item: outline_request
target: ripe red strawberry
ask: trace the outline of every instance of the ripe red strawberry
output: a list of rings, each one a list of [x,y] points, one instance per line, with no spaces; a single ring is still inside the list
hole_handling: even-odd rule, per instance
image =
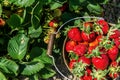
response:
[[[82,31],[81,34],[83,40],[87,42],[91,42],[95,40],[96,36],[96,33],[94,32],[92,32],[88,34],[86,32]]]
[[[115,34],[110,35],[110,38],[113,39],[120,37],[120,30],[116,29],[118,30],[114,30],[113,33]]]
[[[112,61],[109,68],[109,74],[108,75],[112,78],[114,79],[120,76],[120,70],[119,72],[120,66],[119,67],[118,62],[114,61]]]
[[[103,36],[102,35],[98,35],[96,38],[96,39],[98,42],[98,43],[102,41]]]
[[[89,43],[85,41],[83,42],[78,42],[78,44],[83,44],[87,46],[88,48],[89,44]]]
[[[104,20],[100,19],[102,20],[98,20],[97,22],[100,26],[103,32],[103,34],[107,34],[109,29],[109,27],[108,23]]]
[[[115,45],[120,49],[120,37],[116,38],[114,40]]]
[[[118,78],[120,75],[120,73],[112,73],[114,74],[110,73],[109,72],[109,76],[114,79]]]
[[[55,19],[51,20],[48,24],[49,26],[54,28],[58,27],[57,21],[58,20]]]
[[[1,18],[0,19],[0,27],[3,27],[5,25],[5,21]]]
[[[78,44],[75,42],[76,41],[70,40],[66,42],[65,50],[68,52],[73,52],[74,47]]]
[[[111,47],[107,52],[109,57],[112,61],[116,60],[116,59],[118,55],[119,50],[115,45]]]
[[[95,68],[97,69],[104,70],[108,67],[109,63],[109,59],[107,55],[105,54],[100,54],[102,55],[98,57],[96,56],[97,57],[92,57],[92,62]]]
[[[91,70],[88,66],[85,71],[87,72],[84,74],[88,75],[91,75],[92,71],[92,68]]]
[[[92,80],[92,76],[88,75],[90,76],[86,75],[82,77],[82,80]]]
[[[76,27],[73,28],[71,28],[68,32],[68,38],[75,41],[80,41],[81,43],[82,39],[80,30]]]
[[[102,36],[100,35],[99,37],[98,35],[94,41],[89,43],[88,52],[89,53],[93,52],[91,51],[93,50],[98,46],[101,40]]]
[[[80,55],[78,56],[83,56],[87,51],[87,46],[84,44],[78,44],[80,45],[76,45],[73,50],[75,54]]]
[[[74,66],[77,61],[75,59],[71,59],[69,63],[69,68],[72,69],[73,69]]]
[[[117,67],[119,65],[118,62],[114,61],[113,60],[110,64],[111,67]]]
[[[91,59],[84,56],[81,56],[78,60],[79,63],[81,61],[89,66],[91,65]]]
[[[94,47],[98,46],[99,43],[97,39],[93,40],[95,41],[89,43],[89,46],[93,46]]]

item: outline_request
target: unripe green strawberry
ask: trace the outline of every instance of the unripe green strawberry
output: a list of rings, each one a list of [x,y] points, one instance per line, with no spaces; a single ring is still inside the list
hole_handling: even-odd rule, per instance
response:
[[[45,36],[44,38],[44,42],[47,44],[48,44],[50,39],[49,36]]]

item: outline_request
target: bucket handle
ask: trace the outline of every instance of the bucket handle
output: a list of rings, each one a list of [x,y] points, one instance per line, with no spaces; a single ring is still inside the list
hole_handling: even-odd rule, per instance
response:
[[[80,19],[84,18],[82,19],[88,18],[92,18],[90,19],[95,18],[96,18],[100,20],[101,19],[105,19],[101,17],[87,16],[83,16],[85,17],[76,17],[69,20],[62,24],[58,29],[58,30],[50,35],[50,39],[47,47],[47,55],[52,58],[53,62],[53,64],[58,73],[63,77],[68,80],[72,80],[71,79],[65,76],[57,67],[55,63],[55,60],[53,56],[52,55],[52,50],[54,42],[55,37],[57,33],[59,33],[62,27],[65,27],[63,26],[70,22],[76,20]]]

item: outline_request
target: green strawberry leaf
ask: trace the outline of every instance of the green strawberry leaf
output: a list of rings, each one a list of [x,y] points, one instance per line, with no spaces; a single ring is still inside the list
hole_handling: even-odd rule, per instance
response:
[[[37,15],[41,15],[42,10],[43,12],[43,7],[42,3],[37,3],[32,10],[33,10],[33,14]]]
[[[43,49],[42,49],[39,47],[33,47],[31,50],[30,54],[30,58],[33,59],[39,56],[43,53]]]
[[[52,64],[53,63],[51,58],[46,54],[46,50],[44,49],[40,49],[41,51],[39,52],[43,53],[39,56],[33,59],[35,61],[39,61],[45,64]]]
[[[69,3],[70,7],[69,5],[70,10],[79,10],[83,8],[84,5],[85,7],[88,3],[87,2],[87,0],[74,0],[76,1],[72,0],[69,0]]]
[[[39,27],[40,20],[38,16],[34,15],[33,15],[31,19],[32,26],[36,29]]]
[[[104,11],[103,10],[99,4],[89,4],[88,3],[87,8],[89,11],[91,13],[99,15],[100,14]]]
[[[4,58],[0,58],[0,70],[4,72],[5,73],[13,74],[17,75],[18,73],[17,72],[19,68],[19,67],[14,61]],[[1,77],[0,76],[0,78],[1,78]]]
[[[0,79],[3,80],[7,80],[7,79],[4,74],[0,71]]]
[[[16,6],[25,7],[31,6],[35,1],[36,0],[9,0],[9,2],[15,4]]]
[[[76,26],[81,24],[81,20],[79,19],[74,21],[74,25]]]
[[[61,5],[63,4],[57,3],[59,2],[55,2],[50,4],[50,9],[52,10],[56,9],[63,6]]]
[[[33,27],[29,27],[28,31],[28,35],[32,38],[38,38],[42,32],[42,28],[40,27],[36,29]]]
[[[28,36],[27,38],[24,34],[18,34],[18,35],[9,40],[8,47],[8,54],[14,59],[22,60],[23,59],[25,55],[27,50],[27,45],[29,40]]]
[[[55,71],[50,68],[44,68],[40,71],[40,75],[42,79],[47,79],[55,75],[57,73]]]
[[[41,3],[43,4],[41,5],[45,4],[43,5],[47,5],[51,3],[53,1],[51,0],[36,0],[39,1]]]
[[[39,74],[36,73],[36,74],[29,76],[29,80],[39,80]]]
[[[84,18],[85,22],[90,21],[91,21],[90,15],[86,12],[85,12],[83,16],[88,16],[88,18]]]
[[[43,67],[44,69],[44,64],[39,62],[40,61],[33,61],[31,62],[26,62],[22,64],[21,65],[21,70],[20,70],[22,75],[30,75],[35,74],[41,70]]]
[[[97,3],[104,4],[106,4],[110,1],[108,0],[96,0]]]
[[[19,15],[15,14],[11,15],[11,16],[7,21],[8,25],[13,29],[20,27],[23,21],[23,20]]]

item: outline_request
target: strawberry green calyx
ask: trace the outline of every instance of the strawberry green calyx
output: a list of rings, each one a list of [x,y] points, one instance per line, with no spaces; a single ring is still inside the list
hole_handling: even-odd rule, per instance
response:
[[[104,36],[101,41],[99,45],[100,47],[104,47],[105,49],[109,49],[114,45],[114,41],[109,40],[107,36]]]
[[[77,62],[74,66],[73,71],[72,69],[72,73],[78,77],[82,77],[85,73],[86,66],[89,64],[84,63],[81,61],[79,62]]]
[[[118,62],[114,61],[115,62],[112,62],[108,69],[109,70],[109,74],[108,75],[112,78],[114,79],[118,77],[119,75],[120,77],[120,65],[119,67]]]
[[[116,60],[117,63],[119,63],[120,62],[120,55],[119,54]],[[119,53],[120,54],[120,53]]]
[[[110,39],[114,39],[120,37],[120,29],[115,28],[117,27],[112,26],[109,31],[107,35]]]
[[[115,66],[117,67],[110,66],[108,70],[110,71],[108,72],[113,74],[118,72],[119,74],[120,72],[120,66]]]
[[[111,62],[111,63],[108,70],[110,71],[108,72],[120,72],[120,67],[118,62],[115,61]]]
[[[97,70],[93,69],[93,73],[91,74],[94,79],[101,80],[108,80],[105,78],[108,72],[108,70]]]
[[[78,60],[79,56],[77,55],[73,52],[69,52],[69,54],[68,55],[70,59],[73,59]]]
[[[111,26],[107,34],[107,37],[109,37],[114,34],[115,34],[114,31],[118,29],[116,28],[112,26],[112,28]]]
[[[65,27],[64,31],[63,29],[64,36],[67,36],[68,31],[70,30],[69,26],[67,27]]]
[[[93,26],[93,22],[83,22],[83,25],[81,30],[85,32],[86,34],[90,34]]]
[[[95,56],[99,57],[101,53],[99,50],[99,46],[97,46],[93,51],[92,49],[92,53],[86,56],[89,57],[97,57]]]
[[[101,35],[102,34],[103,36],[103,32],[101,28],[98,24],[95,23],[94,26],[93,30],[96,32],[98,32],[96,33]]]
[[[90,26],[86,27],[83,26],[82,31],[83,31],[88,34],[90,34],[91,30]]]

